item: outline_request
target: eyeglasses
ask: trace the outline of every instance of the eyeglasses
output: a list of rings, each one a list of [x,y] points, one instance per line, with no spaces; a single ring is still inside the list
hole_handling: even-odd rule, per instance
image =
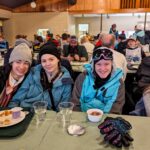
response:
[[[100,47],[96,49],[93,53],[93,60],[95,61],[103,59],[106,60],[112,60],[113,58],[113,54],[111,50],[105,47]]]

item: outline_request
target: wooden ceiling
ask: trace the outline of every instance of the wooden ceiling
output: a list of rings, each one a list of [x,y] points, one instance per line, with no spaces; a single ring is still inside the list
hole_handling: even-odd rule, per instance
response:
[[[76,0],[76,4],[74,5],[70,5],[68,4],[68,0],[0,0],[0,8],[5,7],[9,9],[13,12],[19,13],[22,12],[58,12],[67,11],[70,13],[80,13],[78,14],[87,13],[95,13],[99,14],[104,13],[123,13],[134,12],[132,13],[139,12],[150,12],[150,0]],[[32,8],[30,4],[33,1],[37,2],[36,3],[36,8]]]

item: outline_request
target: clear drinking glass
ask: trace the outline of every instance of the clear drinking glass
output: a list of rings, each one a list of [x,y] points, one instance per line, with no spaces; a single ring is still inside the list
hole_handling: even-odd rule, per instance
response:
[[[45,101],[36,101],[38,102],[34,102],[33,105],[34,110],[36,115],[37,115],[37,122],[41,122],[45,120],[46,112],[48,103]]]
[[[60,125],[65,128],[68,127],[69,123],[70,124],[72,112],[74,105],[72,102],[62,102],[58,105],[59,111],[59,117]]]

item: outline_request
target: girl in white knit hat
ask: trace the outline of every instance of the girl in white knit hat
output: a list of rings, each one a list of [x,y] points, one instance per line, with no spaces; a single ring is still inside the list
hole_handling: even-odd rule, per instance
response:
[[[31,65],[32,60],[32,56],[31,49],[24,43],[22,43],[20,44],[14,48],[10,56],[9,61],[9,65],[7,66],[2,67],[0,70],[0,107],[7,107],[10,101],[17,91],[21,85],[25,78],[28,72]]]

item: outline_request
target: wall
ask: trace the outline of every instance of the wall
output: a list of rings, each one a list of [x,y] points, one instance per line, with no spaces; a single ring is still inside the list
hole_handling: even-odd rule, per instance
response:
[[[51,32],[55,33],[56,34],[62,34],[66,28],[68,31],[68,13],[66,12],[60,12],[62,13],[57,12],[53,13],[48,12],[46,13],[13,13],[13,14],[12,18],[3,22],[4,28],[4,34],[6,38],[7,40],[8,38],[9,43],[13,44],[15,40],[15,36],[18,34],[23,34],[27,35],[29,40],[33,40],[33,35],[38,32],[36,31],[40,28],[50,28]]]
[[[92,35],[96,35],[100,30],[100,16],[96,17],[76,17],[76,18],[73,16],[68,14],[68,12],[60,12],[62,13],[56,12],[48,12],[46,13],[13,13],[11,19],[3,21],[3,25],[4,35],[11,45],[12,44],[13,44],[15,40],[15,35],[18,34],[23,34],[27,35],[29,40],[33,40],[33,36],[37,31],[40,28],[50,28],[53,33],[56,34],[62,34],[62,33],[67,31],[71,34],[78,34],[75,30],[77,31],[77,27],[79,23],[88,23],[89,25],[89,33]],[[109,31],[110,26],[114,23],[118,24],[117,25],[117,29],[120,31],[124,30],[127,31],[133,31],[136,24],[140,22],[144,22],[144,15],[139,18],[136,16],[111,16],[108,20],[105,14],[103,17],[103,26],[102,31],[108,33]],[[148,15],[147,20],[148,21],[150,20],[150,16],[149,17]],[[150,21],[149,23],[150,26]]]
[[[7,19],[12,17],[12,12],[7,10],[1,9],[0,10],[0,18],[2,18]]]
[[[83,17],[79,18],[76,18],[76,30],[77,32],[76,33],[78,34],[78,28],[77,30],[78,24],[86,23],[84,24],[89,24],[89,33],[92,35],[96,35],[100,30],[100,17]]]
[[[75,35],[76,31],[75,33],[76,29],[75,26],[76,22],[74,21],[76,21],[74,16],[70,15],[68,15],[68,33],[72,35]]]
[[[109,20],[105,14],[103,17],[102,30],[102,32],[107,33],[109,32],[109,29],[112,24],[116,23],[117,25],[117,30],[120,31],[124,30],[127,31],[132,31],[134,30],[134,26],[139,23],[143,23],[144,25],[144,15],[140,16],[140,17],[139,19],[137,15],[135,16],[129,15],[131,16],[111,16],[110,15]],[[100,32],[100,16],[98,17],[76,17],[76,26],[77,28],[78,24],[83,23],[88,23],[89,25],[89,32],[91,35],[95,35]],[[148,30],[149,28],[150,30],[150,24],[149,19],[150,21],[150,17],[148,14],[147,19],[148,22],[149,26]]]

